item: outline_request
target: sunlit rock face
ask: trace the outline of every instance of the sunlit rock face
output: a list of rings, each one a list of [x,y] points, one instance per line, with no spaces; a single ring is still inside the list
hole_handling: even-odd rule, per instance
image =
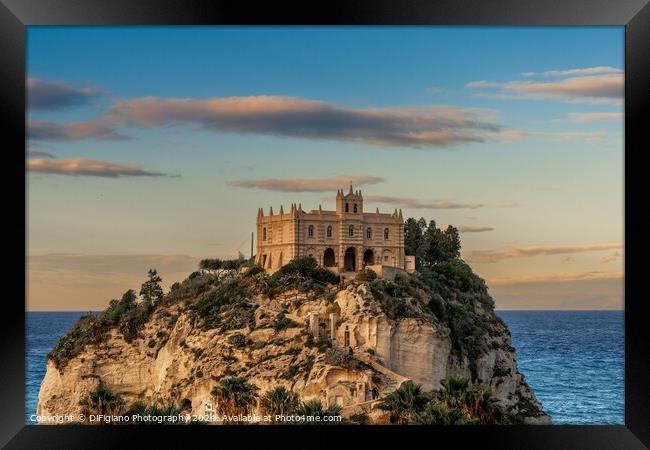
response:
[[[451,329],[425,307],[427,292],[408,300],[411,308],[405,317],[392,317],[386,312],[390,305],[370,282],[352,283],[342,289],[318,294],[288,290],[271,298],[256,289],[251,290],[252,321],[242,328],[223,330],[219,328],[206,329],[195,309],[196,299],[188,298],[162,304],[155,308],[133,342],[126,342],[118,327],[110,329],[100,343],[88,345],[58,368],[51,359],[41,386],[37,414],[42,415],[82,413],[81,401],[102,384],[125,401],[125,409],[136,404],[163,404],[169,401],[189,405],[192,414],[204,414],[208,404],[215,403],[211,391],[223,377],[240,376],[257,386],[259,395],[281,385],[299,395],[301,400],[318,399],[325,405],[338,404],[351,413],[358,404],[370,404],[377,394],[384,395],[408,379],[420,384],[425,390],[440,389],[440,381],[452,375],[461,375],[489,386],[500,403],[528,423],[549,423],[531,389],[517,370],[515,355],[507,329],[490,308],[477,304],[473,310],[489,330],[484,336],[479,350],[454,348]],[[328,356],[327,347],[319,346],[314,334],[364,363],[353,367],[341,367]],[[273,327],[273,320],[282,312],[293,324],[281,329]]]

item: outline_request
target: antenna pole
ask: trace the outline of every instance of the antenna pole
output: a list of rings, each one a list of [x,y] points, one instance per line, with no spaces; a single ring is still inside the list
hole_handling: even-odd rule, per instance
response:
[[[253,239],[254,233],[255,232],[251,232],[251,246],[250,257],[252,262],[253,256],[253,243],[254,237]]]

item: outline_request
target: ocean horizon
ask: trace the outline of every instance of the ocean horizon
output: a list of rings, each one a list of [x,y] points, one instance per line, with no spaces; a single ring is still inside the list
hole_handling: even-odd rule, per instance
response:
[[[512,335],[512,344],[516,349],[518,369],[523,375],[554,424],[624,424],[624,310],[494,310],[503,319]],[[82,315],[100,311],[26,311],[26,389],[25,418],[26,424],[34,424],[30,417],[36,413],[40,385],[46,370],[47,354]]]

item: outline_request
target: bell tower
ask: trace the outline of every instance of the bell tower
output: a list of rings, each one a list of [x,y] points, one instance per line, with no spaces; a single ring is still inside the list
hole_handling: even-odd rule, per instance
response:
[[[336,212],[338,216],[349,215],[357,215],[361,216],[363,213],[363,199],[361,190],[353,190],[352,183],[350,182],[348,194],[344,194],[342,189],[337,191],[336,202]]]

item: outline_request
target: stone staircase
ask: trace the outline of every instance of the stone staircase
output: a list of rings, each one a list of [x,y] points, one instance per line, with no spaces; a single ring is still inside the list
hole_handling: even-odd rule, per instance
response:
[[[379,397],[376,399],[347,406],[342,409],[342,414],[349,415],[357,413],[364,410],[368,412],[375,408],[377,404],[381,402],[383,398],[399,388],[403,383],[410,380],[410,379],[392,371],[378,362],[370,355],[366,353],[359,353],[358,351],[354,351],[354,357],[370,365],[378,372],[384,375],[384,383],[379,393]]]

